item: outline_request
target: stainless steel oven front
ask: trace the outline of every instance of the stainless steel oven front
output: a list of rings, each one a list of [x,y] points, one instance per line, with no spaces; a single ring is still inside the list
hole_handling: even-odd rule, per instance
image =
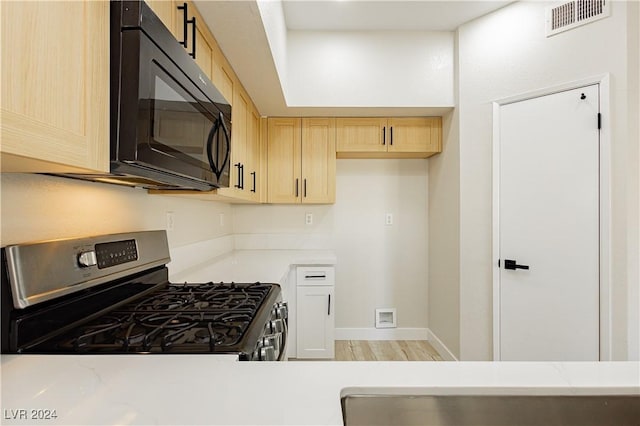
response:
[[[59,354],[236,354],[241,361],[282,361],[286,359],[288,310],[279,284],[260,282],[230,282],[170,283],[166,265],[170,260],[166,233],[162,231],[146,231],[8,246],[2,249],[1,297],[2,307],[2,353]]]

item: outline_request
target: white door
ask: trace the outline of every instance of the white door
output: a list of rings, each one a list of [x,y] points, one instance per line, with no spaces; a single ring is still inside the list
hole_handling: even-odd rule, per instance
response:
[[[334,358],[334,301],[334,286],[297,286],[297,358],[325,358],[330,359]]]
[[[500,106],[499,199],[499,299],[500,360],[599,360],[599,175],[598,84]]]

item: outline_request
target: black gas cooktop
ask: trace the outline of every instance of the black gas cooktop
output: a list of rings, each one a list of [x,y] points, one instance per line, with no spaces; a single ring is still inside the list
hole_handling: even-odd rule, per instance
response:
[[[255,318],[260,317],[259,310],[275,287],[271,284],[255,283],[208,283],[206,284],[170,285],[112,311],[71,331],[38,349],[46,351],[88,352],[101,353],[131,352],[136,353],[151,352],[193,353],[204,352],[241,352],[241,343]]]

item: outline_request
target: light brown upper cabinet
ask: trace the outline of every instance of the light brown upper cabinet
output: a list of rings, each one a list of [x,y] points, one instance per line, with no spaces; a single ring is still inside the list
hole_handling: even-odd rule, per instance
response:
[[[249,165],[247,175],[247,189],[252,202],[261,202],[263,199],[263,183],[264,171],[266,171],[266,166],[263,160],[265,157],[262,152],[261,135],[261,118],[256,108],[253,105],[248,112],[247,118],[248,122],[247,133],[248,137],[247,146],[247,162]]]
[[[204,20],[193,3],[189,1],[169,0],[145,0],[154,12],[171,32],[179,43],[187,50],[190,55],[194,57],[195,61],[203,72],[213,81],[214,77],[213,66],[214,62],[215,40],[209,31]],[[228,99],[231,102],[230,96]]]
[[[109,2],[97,1],[69,2],[17,2],[1,1],[2,49],[2,90],[0,127],[2,142],[2,172],[109,172]]]
[[[337,158],[426,158],[437,153],[441,152],[441,132],[442,126],[440,117],[399,117],[395,118],[336,118],[337,138]]]
[[[217,190],[218,195],[234,199],[238,201],[257,202],[261,201],[260,181],[262,177],[262,168],[260,148],[260,117],[250,98],[238,82],[234,95],[234,105],[232,111],[231,154],[230,183],[229,188],[222,188]]]
[[[193,3],[182,1],[174,1],[172,0],[168,2],[173,4],[174,30],[173,32],[177,40],[187,51],[210,80],[213,80],[213,70],[212,66],[213,62],[213,37],[208,33],[208,29],[204,20]],[[161,18],[164,22],[162,15]]]
[[[216,43],[212,45],[213,50],[212,77],[211,79],[216,87],[230,104],[233,104],[233,99],[234,85],[236,80],[235,75],[230,65]]]
[[[268,143],[267,147],[268,181],[268,203],[294,203],[327,204],[335,202],[335,118],[268,118]]]

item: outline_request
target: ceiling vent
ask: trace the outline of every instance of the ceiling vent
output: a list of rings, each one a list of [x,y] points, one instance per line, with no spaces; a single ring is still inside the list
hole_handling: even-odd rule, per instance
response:
[[[546,10],[546,31],[547,37],[602,19],[610,15],[610,0],[576,0],[567,2],[557,6],[551,7]]]

